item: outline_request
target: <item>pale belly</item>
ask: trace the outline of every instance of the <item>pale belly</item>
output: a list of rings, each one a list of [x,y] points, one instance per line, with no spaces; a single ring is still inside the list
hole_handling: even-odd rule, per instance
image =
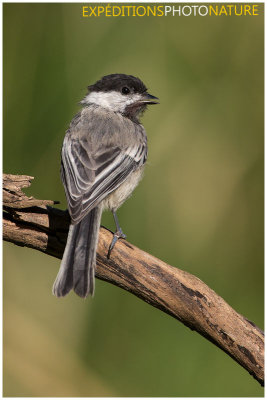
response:
[[[131,173],[127,180],[123,183],[113,192],[105,198],[102,202],[103,209],[109,209],[113,211],[115,211],[123,204],[126,199],[130,197],[133,191],[138,184],[139,182],[142,178],[144,169],[144,165],[132,173]]]

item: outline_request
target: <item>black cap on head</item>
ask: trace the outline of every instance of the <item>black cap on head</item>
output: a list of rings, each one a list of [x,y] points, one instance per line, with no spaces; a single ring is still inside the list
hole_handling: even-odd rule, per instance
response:
[[[89,93],[94,91],[98,92],[101,91],[105,92],[110,91],[121,91],[123,87],[127,87],[134,92],[139,93],[144,93],[147,89],[143,83],[140,79],[131,75],[121,74],[111,74],[103,77],[98,81],[95,84],[88,86]]]

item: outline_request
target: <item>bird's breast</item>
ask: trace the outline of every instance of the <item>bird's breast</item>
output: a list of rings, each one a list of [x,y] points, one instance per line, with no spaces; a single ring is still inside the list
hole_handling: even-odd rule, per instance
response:
[[[130,174],[128,178],[114,191],[103,200],[102,204],[104,209],[107,209],[115,211],[123,204],[126,199],[130,197],[133,191],[140,181],[142,179],[144,170],[144,165],[143,165]]]

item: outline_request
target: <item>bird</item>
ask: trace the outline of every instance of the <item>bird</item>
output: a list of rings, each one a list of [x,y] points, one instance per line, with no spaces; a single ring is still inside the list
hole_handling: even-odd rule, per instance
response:
[[[131,194],[142,178],[145,164],[147,159],[147,136],[140,119],[148,105],[158,104],[158,98],[150,94],[142,81],[135,76],[118,73],[104,76],[94,84],[88,86],[88,92],[81,102],[82,108],[73,118],[65,135],[61,151],[61,178],[64,188],[71,222],[69,228],[67,240],[61,263],[52,291],[55,296],[62,297],[66,295],[72,290],[82,298],[94,295],[96,258],[96,252],[102,213],[106,208],[113,213],[116,228],[107,255],[108,259],[118,239],[126,237],[120,227],[116,211]]]

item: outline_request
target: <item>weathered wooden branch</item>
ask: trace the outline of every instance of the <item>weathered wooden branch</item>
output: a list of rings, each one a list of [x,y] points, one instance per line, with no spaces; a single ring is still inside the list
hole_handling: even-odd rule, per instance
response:
[[[191,329],[196,331],[222,349],[249,372],[262,386],[264,382],[264,334],[255,324],[249,321],[233,309],[219,296],[198,278],[186,272],[171,266],[139,249],[125,240],[120,240],[114,248],[110,259],[107,259],[107,252],[112,236],[111,232],[102,227],[100,233],[97,257],[96,277],[118,286],[132,293],[153,306],[169,314],[180,321]],[[32,177],[28,176],[4,175],[3,180],[3,198],[4,206],[3,233],[4,239],[17,245],[29,247],[58,258],[62,258],[68,231],[69,217],[67,212],[51,207],[56,202],[43,200],[37,200],[24,194],[21,189],[30,186]]]

